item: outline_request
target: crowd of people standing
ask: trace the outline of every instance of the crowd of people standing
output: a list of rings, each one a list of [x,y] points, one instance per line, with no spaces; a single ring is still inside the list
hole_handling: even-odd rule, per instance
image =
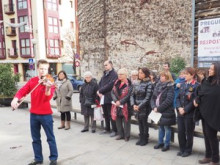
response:
[[[179,74],[179,77],[169,71],[170,66],[169,63],[165,63],[161,72],[157,75],[146,67],[131,71],[130,77],[127,68],[120,68],[117,72],[113,67],[113,63],[108,60],[103,63],[105,69],[99,82],[95,79],[90,71],[85,71],[84,76],[85,82],[80,91],[80,96],[81,114],[84,115],[84,128],[80,131],[83,133],[89,131],[91,121],[91,132],[96,133],[96,122],[94,119],[94,107],[102,107],[105,121],[105,130],[100,134],[108,134],[118,140],[124,139],[126,143],[130,140],[131,124],[131,116],[135,116],[138,122],[139,130],[139,138],[135,145],[144,146],[148,144],[149,134],[148,116],[152,112],[162,114],[158,123],[158,141],[153,149],[160,149],[164,152],[170,150],[171,132],[171,126],[177,124],[179,148],[178,156],[187,157],[191,155],[193,146],[193,135],[196,122],[201,119],[203,129],[205,145],[205,155],[203,159],[198,161],[200,164],[219,165],[219,143],[217,134],[220,129],[220,110],[219,112],[220,102],[218,101],[220,94],[220,62],[213,63],[210,67],[207,74],[202,70],[197,70],[191,67],[184,68]],[[53,131],[53,126],[52,111],[49,102],[52,97],[56,101],[58,110],[61,114],[61,124],[57,129],[62,129],[69,130],[71,117],[73,88],[64,71],[60,71],[55,85],[45,78],[48,72],[49,63],[43,59],[38,62],[38,72],[39,76],[33,78],[18,91],[11,104],[12,108],[16,109],[19,105],[18,101],[27,94],[31,93],[31,107],[30,111],[31,115],[31,132],[33,141],[34,159],[29,165],[42,164],[43,160],[40,130],[41,126],[44,128],[50,148],[50,165],[56,165],[58,156],[55,138]]]
[[[200,113],[199,117],[202,121],[206,150],[204,159],[198,161],[201,164],[209,163],[209,165],[215,165],[219,164],[219,148],[217,136],[217,133],[220,129],[220,124],[218,118],[220,115],[218,109],[219,107],[217,99],[220,94],[220,62],[213,63],[208,71],[208,75],[204,70],[197,70],[191,67],[187,67],[180,71],[178,77],[173,73],[170,72],[170,66],[168,62],[163,65],[163,70],[157,75],[145,67],[139,68],[130,72],[130,78],[127,69],[123,68],[120,69],[116,72],[111,61],[105,61],[104,65],[105,69],[104,73],[98,85],[96,99],[100,100],[104,98],[102,106],[104,112],[105,124],[105,129],[103,133],[109,133],[111,138],[112,137],[116,136],[116,140],[124,139],[126,142],[129,141],[131,126],[131,116],[134,115],[138,121],[139,131],[139,138],[135,145],[145,146],[148,142],[149,134],[148,117],[151,111],[162,114],[158,124],[159,128],[158,133],[158,142],[154,147],[154,149],[160,149],[164,152],[170,149],[171,133],[171,126],[177,124],[178,132],[179,151],[176,156],[187,157],[192,154],[193,142],[193,136],[196,124],[199,120],[195,117],[198,111]]]

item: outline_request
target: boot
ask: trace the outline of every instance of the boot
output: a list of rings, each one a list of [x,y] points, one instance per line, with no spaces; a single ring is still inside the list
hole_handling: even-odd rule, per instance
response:
[[[140,145],[141,141],[141,134],[139,134],[139,139],[136,143],[136,145]]]
[[[67,127],[66,125],[65,130],[69,130],[70,128],[70,121],[67,121]]]
[[[148,142],[148,138],[146,134],[144,134],[141,138],[140,146],[145,146]]]
[[[65,121],[61,120],[61,126],[57,128],[60,129],[66,128],[65,127]]]

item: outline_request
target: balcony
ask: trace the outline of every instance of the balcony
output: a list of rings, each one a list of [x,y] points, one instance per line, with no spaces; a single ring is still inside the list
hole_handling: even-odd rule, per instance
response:
[[[9,36],[16,36],[16,28],[12,27],[6,27],[6,35]]]
[[[4,10],[5,14],[11,15],[15,13],[14,6],[14,4],[8,4],[4,5]]]
[[[16,48],[8,48],[8,57],[13,58],[17,58],[18,56],[18,49]]]

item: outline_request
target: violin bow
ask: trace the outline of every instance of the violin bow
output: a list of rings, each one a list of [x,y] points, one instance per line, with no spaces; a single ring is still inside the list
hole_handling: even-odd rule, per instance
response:
[[[43,82],[46,78],[47,77],[43,77],[43,79],[41,79],[35,87],[24,97],[20,100],[19,99],[18,104],[17,108],[22,104],[27,97],[29,95]],[[13,107],[13,112],[15,110]]]

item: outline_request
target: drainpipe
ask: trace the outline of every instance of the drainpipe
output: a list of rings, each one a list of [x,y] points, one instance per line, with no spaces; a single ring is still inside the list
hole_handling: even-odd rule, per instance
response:
[[[191,67],[194,67],[194,43],[195,45],[194,40],[195,24],[195,0],[192,0],[192,30],[191,45]]]

